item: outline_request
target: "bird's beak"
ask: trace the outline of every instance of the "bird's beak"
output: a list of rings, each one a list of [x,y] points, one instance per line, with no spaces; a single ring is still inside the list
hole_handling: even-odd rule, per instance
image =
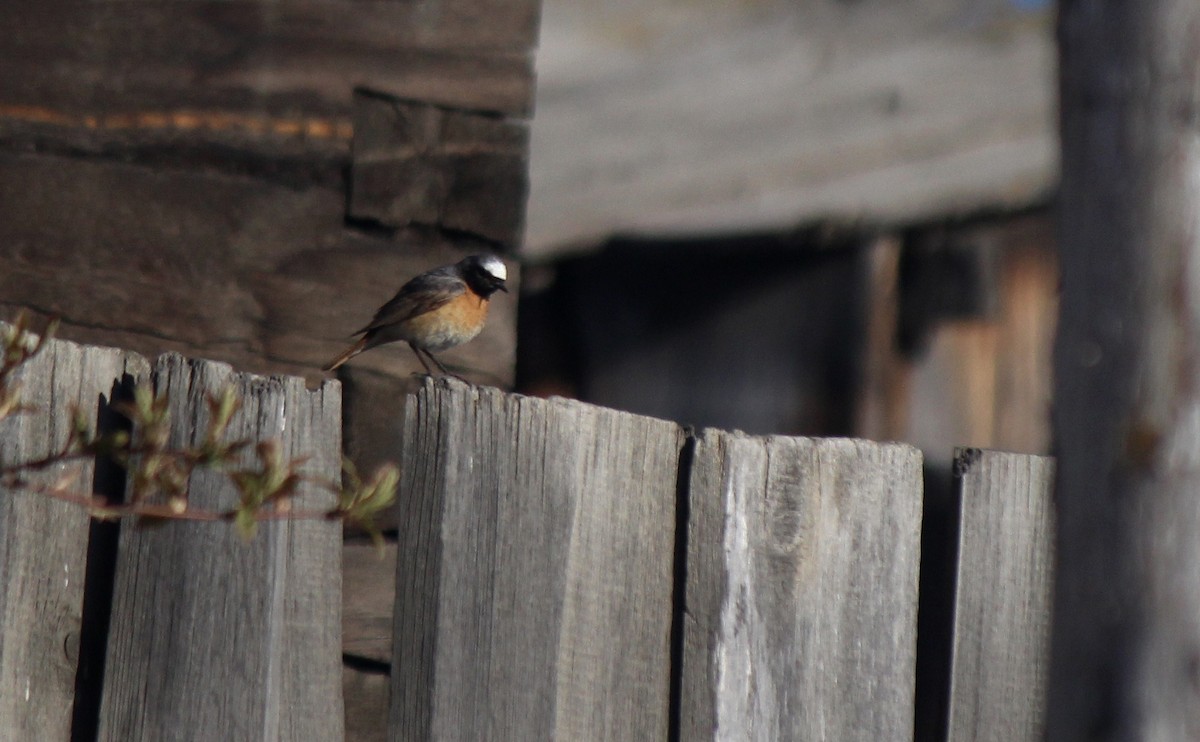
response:
[[[509,293],[506,284],[503,282],[499,282],[497,286],[498,290],[503,291],[501,292]]]

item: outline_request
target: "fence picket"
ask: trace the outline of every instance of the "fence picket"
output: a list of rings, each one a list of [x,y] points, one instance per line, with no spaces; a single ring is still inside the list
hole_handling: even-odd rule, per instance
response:
[[[1051,609],[1052,603],[1053,525],[1052,493],[1054,466],[1051,458],[962,448],[956,454],[955,470],[961,492],[961,518],[948,738],[953,742],[1032,742],[1042,739],[1045,719]]]
[[[449,380],[425,383],[407,407],[401,495],[408,513],[400,528],[390,739],[403,740],[664,740],[668,727],[669,647],[677,466],[684,433],[674,424],[573,402],[525,398]]]
[[[912,447],[852,440],[761,437],[707,430],[700,435],[691,468],[687,582],[681,710],[682,740],[894,740],[910,738],[913,722],[915,638],[921,497],[921,455]]]
[[[253,541],[244,541],[228,523],[178,523],[122,527],[100,722],[100,740],[120,741],[196,738],[231,740],[340,740],[343,735],[340,647],[341,528],[336,522],[306,520],[263,523]],[[208,426],[204,395],[234,382],[245,403],[229,428],[232,438],[281,438],[286,457],[312,456],[304,471],[332,481],[339,475],[340,397],[335,383],[309,393],[299,378],[261,377],[233,373],[229,366],[167,354],[155,364],[156,387],[169,395],[172,420],[171,445],[197,445]],[[189,484],[191,504],[196,507],[229,508],[236,502],[237,492],[219,472],[196,471]],[[330,494],[303,484],[295,508],[329,506]]]
[[[920,454],[909,446],[852,440],[758,437],[709,429],[692,435],[676,424],[570,401],[526,398],[451,380],[426,380],[403,412],[401,504],[389,737],[396,740],[576,739],[837,740],[904,739],[911,733],[921,499]],[[267,522],[248,544],[226,524],[167,523],[119,530],[98,739],[341,739],[340,528],[334,521]],[[952,742],[1038,738],[1044,725],[1046,656],[1050,604],[1052,459],[965,449],[957,458],[962,510],[949,727]],[[299,379],[262,378],[170,354],[151,365],[134,353],[55,342],[20,372],[25,398],[39,411],[0,422],[0,463],[28,461],[62,448],[76,403],[91,421],[104,420],[113,396],[150,377],[171,402],[173,446],[196,444],[207,429],[205,395],[233,382],[245,401],[229,434],[256,440],[280,436],[287,457],[312,455],[305,472],[333,481],[340,456],[340,401],[335,384],[308,392]],[[91,586],[96,530],[82,509],[30,493],[0,492],[0,739],[63,738],[82,733],[71,713],[80,686],[79,651],[85,575]],[[192,507],[228,508],[238,495],[218,472],[197,471],[189,485]],[[75,461],[36,475],[49,482],[71,473],[82,491],[103,484],[93,461]],[[307,483],[294,507],[327,506],[330,495]]]
[[[70,737],[79,650],[90,520],[81,508],[29,492],[7,491],[0,487],[0,740],[66,739]],[[35,410],[0,421],[0,464],[10,465],[39,459],[61,450],[72,426],[72,411],[76,405],[92,424],[126,377],[145,377],[149,366],[137,355],[110,348],[87,347],[51,340],[41,353],[16,372],[23,402]],[[57,481],[87,491],[92,487],[95,467],[92,461],[76,461],[29,475],[30,480],[48,485]]]

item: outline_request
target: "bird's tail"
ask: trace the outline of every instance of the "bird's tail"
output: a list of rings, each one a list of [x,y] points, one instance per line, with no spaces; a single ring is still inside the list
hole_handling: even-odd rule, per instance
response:
[[[328,372],[336,369],[361,352],[366,349],[367,342],[367,338],[365,335],[326,366],[323,371]]]

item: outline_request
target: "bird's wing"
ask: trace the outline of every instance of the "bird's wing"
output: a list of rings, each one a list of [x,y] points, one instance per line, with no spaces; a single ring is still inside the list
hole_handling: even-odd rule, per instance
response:
[[[381,327],[406,321],[416,316],[435,310],[466,291],[465,283],[447,268],[433,271],[420,275],[405,284],[394,297],[379,309],[370,323],[355,334],[366,333]]]

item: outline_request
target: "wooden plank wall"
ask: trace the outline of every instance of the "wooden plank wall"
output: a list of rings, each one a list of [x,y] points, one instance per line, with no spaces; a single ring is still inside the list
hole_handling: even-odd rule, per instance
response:
[[[758,3],[722,0],[592,2],[587,0],[545,2],[532,168],[533,185],[526,253],[532,260],[549,261],[569,247],[593,244],[615,234],[661,237],[729,232],[786,233],[798,224],[828,222],[888,229],[971,214],[1023,208],[1047,198],[1056,181],[1054,5],[1044,1],[916,0],[858,3],[829,0]]]
[[[62,318],[62,337],[126,348],[152,356],[168,350],[225,361],[243,370],[320,378],[319,369],[406,279],[421,271],[485,249],[513,255],[522,230],[527,182],[527,121],[533,105],[533,57],[540,5],[538,0],[434,0],[418,3],[336,0],[279,3],[239,1],[10,5],[0,8],[0,25],[9,30],[0,53],[0,314],[22,307]],[[397,447],[399,410],[412,371],[421,369],[405,348],[369,352],[346,371],[347,444],[356,460],[368,467]],[[504,385],[513,379],[516,298],[500,295],[485,335],[446,358],[476,381]]]
[[[885,425],[861,430],[861,436],[905,440],[927,452],[928,461],[949,470],[955,447],[972,446],[1043,455],[1050,453],[1051,359],[1058,314],[1059,275],[1052,214],[1041,210],[1027,214],[960,225],[944,225],[912,230],[904,239],[900,257],[899,359],[883,370],[892,412]]]

